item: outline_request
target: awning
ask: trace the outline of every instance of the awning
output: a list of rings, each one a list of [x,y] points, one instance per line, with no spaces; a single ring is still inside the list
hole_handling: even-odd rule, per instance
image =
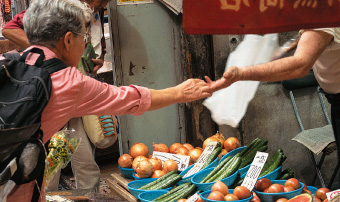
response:
[[[333,27],[340,26],[340,0],[184,0],[183,5],[183,25],[184,29],[187,34],[259,34],[285,32],[290,31],[310,28]]]

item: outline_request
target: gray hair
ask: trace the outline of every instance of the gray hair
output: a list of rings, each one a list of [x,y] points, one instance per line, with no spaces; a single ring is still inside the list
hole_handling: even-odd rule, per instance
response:
[[[26,12],[23,19],[24,28],[28,39],[31,45],[40,45],[52,47],[55,47],[58,42],[67,32],[71,32],[75,34],[81,33],[85,26],[90,20],[92,15],[92,11],[87,4],[78,0],[33,0]]]

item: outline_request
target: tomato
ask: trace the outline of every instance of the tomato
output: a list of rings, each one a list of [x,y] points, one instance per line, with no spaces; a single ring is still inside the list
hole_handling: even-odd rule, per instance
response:
[[[315,197],[314,200],[314,202],[322,202],[319,198]]]
[[[257,196],[255,192],[252,192],[253,196],[253,198],[249,201],[252,202],[261,202],[260,198]]]
[[[292,186],[294,189],[295,190],[300,188],[301,186],[299,182],[296,178],[291,178],[286,181],[284,186]]]
[[[326,199],[327,199],[326,193],[331,191],[327,188],[319,188],[316,192],[315,196],[323,201]]]
[[[272,184],[268,189],[268,193],[280,193],[284,192],[283,186],[279,184]]]
[[[265,178],[262,178],[258,180],[256,184],[256,190],[262,192],[266,189],[269,188],[270,185],[272,185],[271,181],[269,179]]]
[[[251,196],[251,192],[250,191],[247,187],[243,186],[238,186],[234,189],[233,194],[237,196],[240,200],[248,198]]]
[[[281,198],[276,201],[277,202],[287,202],[289,200],[285,198]]]
[[[227,194],[224,198],[225,201],[236,201],[240,199],[235,195],[233,194]]]
[[[294,188],[290,186],[284,186],[283,188],[285,193],[286,192],[294,191]]]
[[[219,201],[223,201],[224,200],[224,196],[221,192],[217,191],[212,191],[207,198],[207,199]]]
[[[222,182],[221,181],[217,181],[216,184],[215,182],[211,188],[211,192],[216,191],[217,191],[221,192],[224,196],[228,194],[229,190],[227,186]]]
[[[303,190],[308,190],[308,188],[306,184],[304,183],[303,182],[304,187],[303,185]]]
[[[199,194],[198,196],[198,200],[197,198],[196,202],[203,202],[203,200],[200,196]]]
[[[176,202],[184,202],[188,199],[180,199]]]

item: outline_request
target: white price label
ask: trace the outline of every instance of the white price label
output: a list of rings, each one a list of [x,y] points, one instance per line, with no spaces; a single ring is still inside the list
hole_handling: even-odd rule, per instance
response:
[[[202,167],[209,157],[212,152],[216,147],[218,143],[219,142],[209,142],[208,144],[199,158],[192,168],[183,176],[183,178],[186,177],[190,176],[196,173],[201,170]]]
[[[340,189],[326,193],[327,198],[329,201],[330,202],[339,202],[340,200],[340,196],[339,192],[340,194]]]
[[[178,155],[164,152],[160,152],[154,151],[152,156],[153,158],[155,157],[159,159],[164,163],[167,160],[173,159],[178,165],[178,170],[181,171],[185,170],[188,166],[189,165],[190,157],[188,156],[182,155]]]
[[[199,196],[198,192],[197,194],[196,192],[195,194],[189,197],[186,201],[187,202],[193,202],[197,201],[197,200]]]
[[[255,157],[254,158],[252,163],[241,186],[245,186],[246,187],[251,191],[252,191],[256,184],[258,178],[266,161],[268,157],[268,153],[261,152],[257,152]]]

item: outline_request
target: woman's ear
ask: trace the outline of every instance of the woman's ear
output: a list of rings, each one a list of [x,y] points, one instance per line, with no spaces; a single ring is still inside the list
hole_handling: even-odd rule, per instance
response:
[[[70,51],[72,40],[74,40],[74,36],[72,32],[67,32],[64,37],[64,45],[66,50],[69,51]]]

